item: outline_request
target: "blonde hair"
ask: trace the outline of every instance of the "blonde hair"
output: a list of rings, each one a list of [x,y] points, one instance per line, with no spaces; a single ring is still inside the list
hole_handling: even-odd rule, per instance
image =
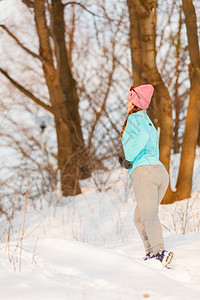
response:
[[[134,106],[128,113],[128,114],[122,126],[121,134],[120,135],[120,140],[122,138],[124,130],[125,130],[127,123],[128,118],[130,114],[135,113],[143,109],[138,108],[140,107]]]

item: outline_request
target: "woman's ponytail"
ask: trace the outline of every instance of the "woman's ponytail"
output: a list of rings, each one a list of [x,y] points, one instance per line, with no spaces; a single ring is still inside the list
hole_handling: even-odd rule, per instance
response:
[[[124,131],[126,127],[128,118],[130,114],[135,113],[141,110],[139,107],[135,106],[128,112],[128,114],[122,126],[121,135],[120,133],[120,138],[121,140]]]

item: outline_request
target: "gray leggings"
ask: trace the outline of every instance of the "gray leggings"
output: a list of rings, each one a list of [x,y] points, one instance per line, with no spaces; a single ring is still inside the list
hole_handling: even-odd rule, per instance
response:
[[[165,167],[161,165],[143,165],[145,166],[140,166],[134,169],[131,174],[131,180],[132,180],[137,204],[134,216],[134,221],[138,231],[142,239],[146,253],[152,252],[156,254],[164,249],[164,243],[163,238],[162,229],[158,215],[158,207],[164,196],[166,191],[169,184],[169,175]]]

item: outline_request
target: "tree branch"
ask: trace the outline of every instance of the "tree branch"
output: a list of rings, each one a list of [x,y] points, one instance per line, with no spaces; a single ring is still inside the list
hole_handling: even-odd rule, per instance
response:
[[[30,0],[22,0],[23,3],[29,8],[33,8],[34,7],[34,3]]]
[[[37,54],[33,52],[24,46],[16,37],[5,25],[1,25],[0,23],[0,27],[10,35],[8,36],[11,36],[17,43],[20,47],[28,53],[35,58],[40,59],[38,60],[42,60],[40,56]]]
[[[85,10],[92,15],[94,16],[92,17],[96,17],[108,19],[111,21],[117,21],[119,20],[112,19],[108,17],[101,15],[96,14],[91,11],[84,6],[84,5],[79,2],[74,1],[70,1],[64,4],[63,5],[63,6],[72,5],[78,5],[84,9]]]
[[[192,0],[182,0],[184,14],[185,16],[185,20],[187,32],[188,44],[188,48],[189,52],[190,60],[192,64],[195,68],[200,68],[200,54],[198,40],[198,36],[197,17],[196,12]]]
[[[52,107],[44,103],[36,97],[29,91],[22,86],[12,78],[10,77],[6,71],[0,68],[0,72],[14,85],[17,89],[25,95],[32,99],[33,101],[41,106],[53,114],[54,113]]]
[[[74,1],[69,1],[71,2],[68,2],[62,5],[66,6],[69,5],[74,5],[72,4],[78,5],[88,12],[89,13],[93,15],[94,16],[98,16],[96,14],[89,10],[82,4],[78,2]],[[102,17],[104,16],[100,16],[98,17]]]

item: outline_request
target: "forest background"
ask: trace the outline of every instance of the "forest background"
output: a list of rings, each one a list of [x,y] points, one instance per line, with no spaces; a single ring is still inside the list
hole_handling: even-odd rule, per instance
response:
[[[121,143],[119,139],[122,124],[126,116],[126,96],[131,85],[150,83],[155,87],[154,97],[147,112],[159,132],[160,159],[170,174],[170,161],[173,154],[180,154],[180,163],[175,186],[171,183],[163,200],[163,204],[190,198],[194,181],[193,174],[194,162],[200,143],[200,55],[199,51],[200,19],[200,4],[198,0],[167,1],[145,1],[139,0],[117,1],[107,0],[77,1],[45,0],[0,0],[0,72],[1,88],[0,92],[1,118],[0,129],[1,139],[0,143],[1,213],[7,215],[12,214],[24,204],[28,188],[29,198],[32,202],[52,192],[70,199],[81,192],[80,180],[92,177],[99,190],[104,183],[98,183],[97,174],[119,168],[117,153],[121,151]]]

